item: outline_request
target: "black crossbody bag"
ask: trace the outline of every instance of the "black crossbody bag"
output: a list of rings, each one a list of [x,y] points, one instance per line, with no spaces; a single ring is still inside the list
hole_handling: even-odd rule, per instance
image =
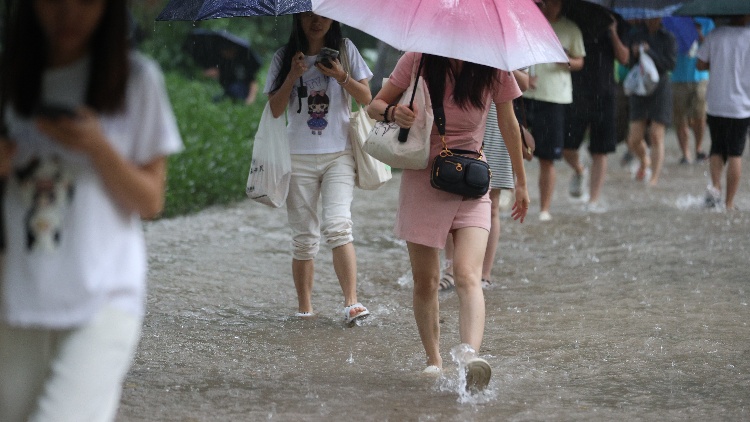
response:
[[[431,96],[433,103],[433,111],[436,125],[440,134],[443,147],[442,151],[435,158],[432,164],[430,179],[433,188],[471,198],[478,198],[483,196],[488,192],[491,176],[491,171],[488,164],[481,159],[483,155],[482,149],[478,152],[474,151],[457,149],[448,149],[445,140],[445,125],[446,119],[441,95]]]

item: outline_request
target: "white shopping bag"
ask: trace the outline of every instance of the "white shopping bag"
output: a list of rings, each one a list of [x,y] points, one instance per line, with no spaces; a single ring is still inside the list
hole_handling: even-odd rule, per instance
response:
[[[623,88],[626,95],[648,96],[654,92],[659,82],[659,73],[653,60],[649,55],[645,53],[643,46],[641,46],[639,63],[634,66],[629,72],[623,82]]]
[[[291,159],[288,139],[286,129],[286,119],[284,113],[279,118],[274,118],[270,108],[270,104],[266,103],[253,144],[251,165],[246,187],[246,193],[249,198],[260,203],[277,208],[284,204],[289,190],[289,184],[291,176]]]

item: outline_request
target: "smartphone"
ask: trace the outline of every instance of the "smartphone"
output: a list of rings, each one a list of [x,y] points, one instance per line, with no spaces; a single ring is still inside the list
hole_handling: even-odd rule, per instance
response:
[[[33,114],[36,116],[43,117],[51,119],[58,119],[63,117],[70,118],[74,118],[78,116],[74,109],[70,108],[70,107],[58,104],[43,104],[37,107],[36,107]]]
[[[319,63],[328,68],[333,68],[331,61],[339,57],[339,51],[331,48],[323,47],[320,52],[316,60],[316,64]]]

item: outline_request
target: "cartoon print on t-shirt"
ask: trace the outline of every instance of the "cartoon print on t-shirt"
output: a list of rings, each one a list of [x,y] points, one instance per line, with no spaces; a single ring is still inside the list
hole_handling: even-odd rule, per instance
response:
[[[307,122],[308,126],[311,130],[313,135],[322,135],[322,131],[327,127],[328,123],[326,116],[328,112],[330,101],[324,89],[319,91],[311,91],[308,97],[308,113],[311,117]]]
[[[25,222],[26,226],[26,246],[29,251],[54,251],[59,247],[62,234],[62,224],[65,213],[72,199],[74,190],[72,179],[57,157],[50,158],[35,158],[31,160],[23,167],[15,170],[15,175],[19,182],[23,204],[27,207]]]

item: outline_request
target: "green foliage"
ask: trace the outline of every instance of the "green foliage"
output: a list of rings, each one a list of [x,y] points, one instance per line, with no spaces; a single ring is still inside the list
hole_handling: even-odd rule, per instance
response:
[[[170,157],[168,173],[166,206],[163,216],[169,217],[198,211],[210,205],[229,203],[245,198],[244,190],[249,169],[253,138],[265,103],[261,98],[254,104],[249,106],[228,100],[213,102],[214,95],[221,92],[220,86],[212,81],[188,80],[178,72],[167,72],[165,76],[168,91],[185,147],[182,153]]]

